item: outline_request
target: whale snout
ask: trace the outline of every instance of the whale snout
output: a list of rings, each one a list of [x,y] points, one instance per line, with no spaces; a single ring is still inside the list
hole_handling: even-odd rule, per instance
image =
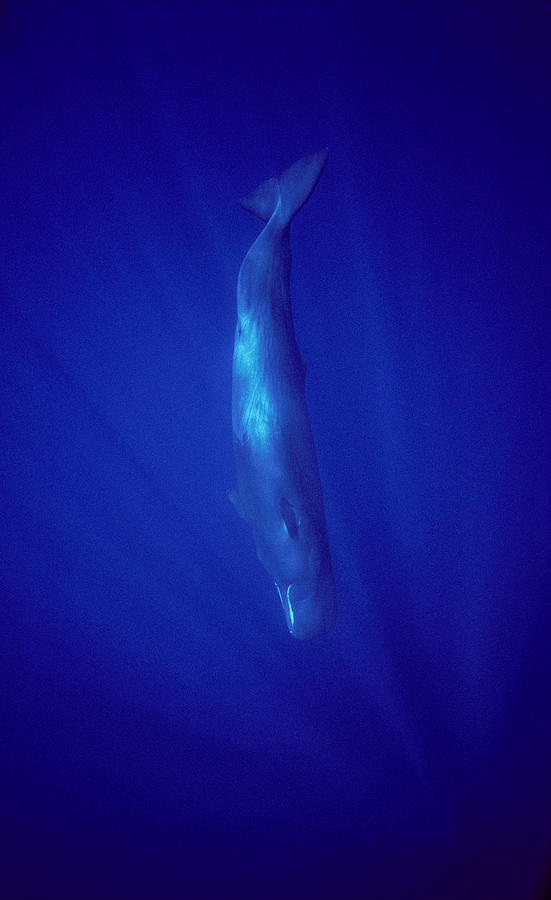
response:
[[[332,628],[335,622],[337,613],[337,602],[335,589],[332,577],[324,583],[319,581],[314,585],[297,582],[289,584],[284,591],[276,583],[289,631],[292,636],[299,640],[308,640],[325,634]]]

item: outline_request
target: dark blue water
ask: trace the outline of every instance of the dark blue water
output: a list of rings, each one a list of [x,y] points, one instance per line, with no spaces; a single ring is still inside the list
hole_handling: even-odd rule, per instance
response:
[[[551,619],[550,60],[551,16],[549,4],[441,5],[384,3],[189,4],[116,2],[7,2],[1,21],[1,543],[2,896],[10,898],[448,898],[536,898],[542,890],[551,836]],[[327,169],[292,230],[295,328],[308,368],[308,395],[323,484],[340,608],[336,629],[322,639],[302,644],[288,635],[275,589],[256,557],[251,535],[225,496],[234,483],[230,401],[236,277],[260,223],[237,207],[237,199],[299,158],[324,146],[331,150]]]

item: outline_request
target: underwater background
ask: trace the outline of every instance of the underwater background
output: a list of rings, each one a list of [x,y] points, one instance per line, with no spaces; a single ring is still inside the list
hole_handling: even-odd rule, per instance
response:
[[[494,898],[543,898],[551,837],[551,303],[550,298],[551,4],[336,3],[36,2],[11,0],[0,16],[1,99],[0,716],[3,830],[0,893],[4,898]],[[288,634],[275,588],[256,557],[252,535],[225,496],[234,483],[231,426],[231,377],[237,272],[262,223],[239,208],[237,199],[299,158],[329,146],[329,162],[315,193],[292,225],[292,295],[297,338],[307,365],[307,395],[319,460],[339,602],[337,626],[324,638],[299,643]]]

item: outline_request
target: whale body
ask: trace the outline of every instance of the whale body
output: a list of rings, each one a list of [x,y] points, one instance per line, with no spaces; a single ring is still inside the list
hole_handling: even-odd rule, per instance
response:
[[[328,541],[320,478],[305,396],[305,366],[295,338],[290,297],[290,222],[314,190],[327,160],[327,149],[296,162],[279,177],[268,180],[239,203],[267,223],[247,253],[240,268],[237,290],[237,322],[234,347],[232,389],[232,421],[237,487],[227,493],[240,516],[252,527],[258,557],[274,581],[291,635],[304,640],[327,632],[336,620],[337,602]]]

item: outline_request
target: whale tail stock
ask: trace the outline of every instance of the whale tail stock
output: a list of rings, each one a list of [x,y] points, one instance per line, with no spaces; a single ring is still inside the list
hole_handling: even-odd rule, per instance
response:
[[[326,148],[316,153],[300,159],[283,172],[280,178],[272,178],[264,182],[254,191],[239,201],[241,206],[265,221],[269,220],[279,203],[279,211],[281,215],[283,224],[287,225],[306,202],[313,191],[324,169],[329,154]]]

